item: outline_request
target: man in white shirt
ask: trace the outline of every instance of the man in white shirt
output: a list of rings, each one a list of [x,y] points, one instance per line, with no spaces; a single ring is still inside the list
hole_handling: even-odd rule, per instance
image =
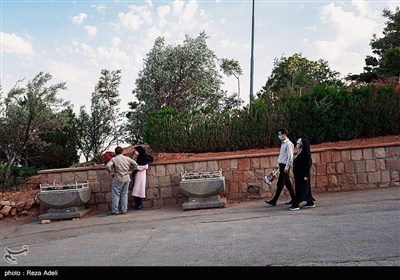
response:
[[[289,177],[289,172],[293,162],[294,146],[287,136],[288,132],[283,128],[278,131],[278,138],[281,142],[281,147],[280,152],[278,158],[276,162],[276,169],[280,168],[279,169],[279,175],[278,179],[276,192],[272,200],[266,201],[265,202],[273,206],[276,206],[277,201],[282,191],[284,186],[287,188],[291,197],[291,201],[284,204],[291,204],[295,197],[294,189]]]
[[[116,156],[111,159],[106,165],[106,170],[113,176],[111,189],[112,197],[112,207],[111,211],[109,215],[125,214],[128,209],[128,189],[131,179],[131,175],[130,177],[132,171],[138,169],[138,164],[132,159],[122,154],[123,148],[119,147],[115,147],[115,152]],[[121,204],[121,212],[119,212],[119,204]]]

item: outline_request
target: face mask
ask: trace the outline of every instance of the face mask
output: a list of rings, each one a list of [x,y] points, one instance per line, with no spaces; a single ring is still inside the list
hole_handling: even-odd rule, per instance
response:
[[[283,140],[283,136],[282,135],[278,135],[278,138],[281,142]]]

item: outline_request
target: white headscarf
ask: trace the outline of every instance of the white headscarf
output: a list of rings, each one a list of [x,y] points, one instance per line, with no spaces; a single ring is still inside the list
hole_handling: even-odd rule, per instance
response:
[[[302,140],[302,138],[298,138],[300,139],[297,139],[296,143],[296,147],[299,149],[295,157],[296,157],[301,153],[303,145]]]

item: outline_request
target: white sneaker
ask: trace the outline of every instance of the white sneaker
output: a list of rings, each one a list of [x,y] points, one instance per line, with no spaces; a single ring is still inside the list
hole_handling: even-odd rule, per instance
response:
[[[314,208],[315,206],[315,204],[307,204],[309,203],[305,204],[305,205],[301,207],[306,209],[309,208]]]

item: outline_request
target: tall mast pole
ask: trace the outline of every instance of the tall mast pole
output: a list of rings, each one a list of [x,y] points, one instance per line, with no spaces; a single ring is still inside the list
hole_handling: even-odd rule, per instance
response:
[[[253,0],[252,3],[252,26],[251,45],[251,53],[250,72],[250,101],[249,99],[250,105],[253,101],[253,80],[254,72],[253,74],[254,68],[254,14],[255,0]]]

